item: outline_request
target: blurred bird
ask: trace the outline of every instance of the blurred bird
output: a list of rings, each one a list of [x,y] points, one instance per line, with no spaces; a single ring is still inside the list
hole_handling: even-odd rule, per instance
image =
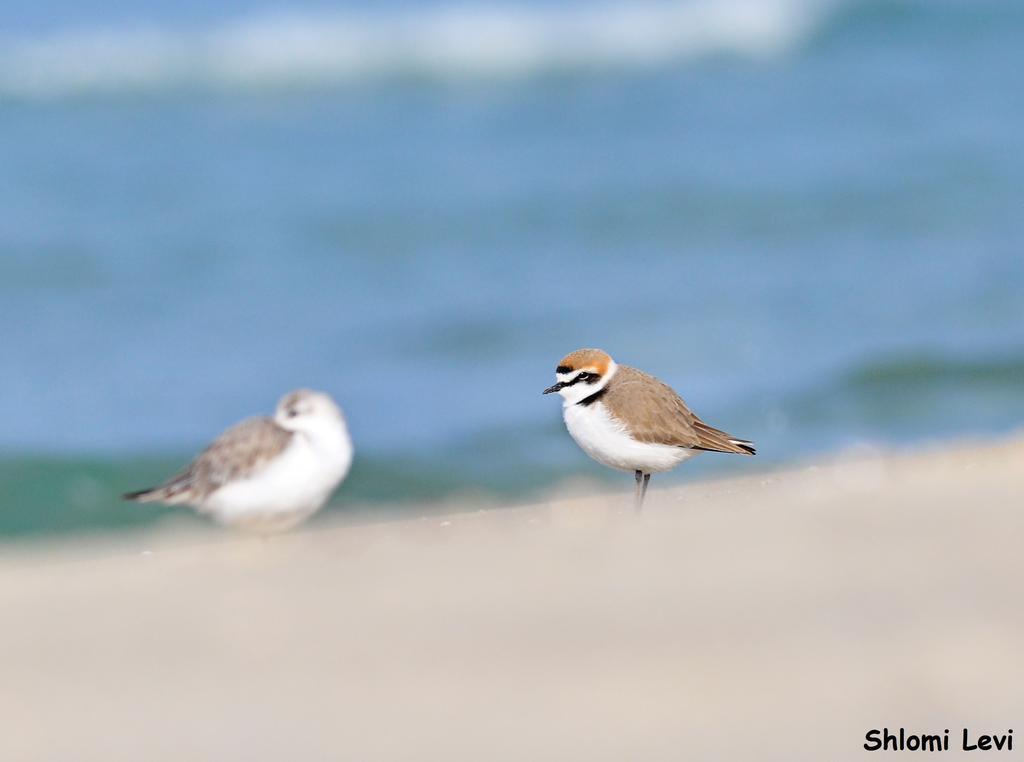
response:
[[[580,349],[564,357],[556,368],[557,383],[544,390],[543,394],[558,393],[563,397],[563,416],[570,434],[587,455],[606,466],[635,474],[635,509],[641,511],[651,474],[669,471],[701,450],[750,455],[756,454],[753,443],[733,436],[707,425],[690,410],[674,390],[656,378],[634,368],[618,364],[605,352],[599,349]]]
[[[225,525],[264,532],[282,531],[297,525],[319,510],[347,474],[351,464],[353,448],[342,411],[328,394],[316,391],[299,390],[288,393],[279,401],[274,418],[258,417],[245,420],[226,430],[189,465],[160,486],[124,495],[125,500],[189,505]]]

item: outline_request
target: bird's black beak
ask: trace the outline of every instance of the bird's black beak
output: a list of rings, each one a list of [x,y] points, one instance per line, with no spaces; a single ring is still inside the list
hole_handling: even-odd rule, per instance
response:
[[[565,386],[565,383],[559,382],[547,388],[543,392],[543,394],[555,393]]]

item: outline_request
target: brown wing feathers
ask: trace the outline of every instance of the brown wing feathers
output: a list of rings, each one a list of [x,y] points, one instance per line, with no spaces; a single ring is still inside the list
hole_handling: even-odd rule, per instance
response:
[[[260,417],[245,420],[227,430],[180,472],[158,487],[124,495],[125,499],[141,502],[159,501],[171,503],[205,498],[228,482],[246,477],[256,472],[284,450],[293,434],[278,426],[272,419]]]
[[[620,366],[608,386],[603,401],[613,415],[625,423],[631,434],[638,441],[720,452],[752,455],[756,452],[752,443],[734,437],[710,426],[697,417],[673,389],[656,378],[630,366]]]

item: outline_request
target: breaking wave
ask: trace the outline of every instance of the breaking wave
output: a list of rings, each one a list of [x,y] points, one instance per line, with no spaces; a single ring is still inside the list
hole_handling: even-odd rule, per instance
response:
[[[521,79],[549,73],[665,66],[709,56],[771,57],[790,51],[820,24],[834,3],[824,0],[703,0],[671,3],[619,1],[595,5],[545,6],[511,5],[496,6],[452,5],[371,11],[267,14],[238,18],[199,28],[161,25],[69,29],[31,37],[0,37],[0,97],[24,99],[59,98],[78,95],[158,92],[175,88],[246,89],[332,86],[381,79],[420,79],[458,82],[492,78]]]

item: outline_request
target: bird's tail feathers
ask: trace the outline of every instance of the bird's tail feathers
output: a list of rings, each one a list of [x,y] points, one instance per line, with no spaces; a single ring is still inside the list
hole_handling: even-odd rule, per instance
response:
[[[711,426],[698,419],[693,422],[693,427],[698,439],[698,443],[693,445],[693,449],[748,455],[755,455],[756,451],[753,442],[735,437]]]
[[[146,489],[137,491],[125,493],[121,496],[123,500],[142,503],[155,501],[159,499],[155,494],[160,490],[156,489]]]
[[[187,502],[190,492],[189,485],[179,482],[122,494],[124,500],[141,503],[158,502],[169,504],[175,504]]]
[[[756,455],[756,450],[753,442],[739,439],[730,439],[729,442],[734,445],[745,451],[746,454],[752,455]]]

